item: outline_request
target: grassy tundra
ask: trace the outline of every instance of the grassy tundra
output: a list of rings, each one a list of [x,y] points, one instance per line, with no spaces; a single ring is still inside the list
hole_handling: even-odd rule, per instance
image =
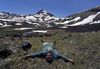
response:
[[[100,32],[90,32],[80,33],[72,32],[74,33],[70,32],[66,32],[63,30],[52,30],[47,33],[49,33],[56,34],[48,37],[37,37],[27,38],[23,37],[22,36],[23,40],[19,40],[18,38],[14,38],[16,39],[12,41],[9,37],[5,39],[1,38],[0,41],[0,49],[5,47],[6,42],[7,43],[10,43],[14,45],[18,45],[22,46],[23,43],[26,42],[26,41],[31,43],[32,44],[32,48],[29,50],[28,54],[31,54],[40,52],[43,47],[41,41],[39,40],[43,39],[46,42],[52,42],[56,40],[56,44],[55,47],[58,53],[66,56],[67,57],[72,59],[75,60],[75,65],[73,65],[69,62],[64,62],[64,60],[62,59],[54,59],[54,61],[50,64],[43,58],[29,58],[26,60],[23,59],[23,55],[25,52],[24,50],[20,49],[14,54],[7,57],[7,58],[11,58],[12,60],[7,62],[6,64],[0,67],[0,69],[9,69],[7,68],[12,69],[100,69]],[[0,60],[2,60],[5,58],[1,58],[0,56]]]

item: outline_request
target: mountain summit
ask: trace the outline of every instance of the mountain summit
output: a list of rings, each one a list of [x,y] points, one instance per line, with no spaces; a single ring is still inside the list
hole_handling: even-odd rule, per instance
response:
[[[38,14],[45,13],[49,13],[43,9],[38,12],[36,13]]]
[[[43,9],[36,13],[37,14],[42,14],[46,15],[55,16],[53,15],[52,14],[48,12]]]

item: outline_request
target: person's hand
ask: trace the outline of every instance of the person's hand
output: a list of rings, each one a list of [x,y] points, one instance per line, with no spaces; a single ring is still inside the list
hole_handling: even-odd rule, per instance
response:
[[[24,59],[30,56],[28,55],[22,57],[24,58]]]
[[[75,65],[75,61],[71,59],[68,59],[68,61],[69,61],[73,64]]]
[[[71,63],[75,65],[75,61],[71,61]]]

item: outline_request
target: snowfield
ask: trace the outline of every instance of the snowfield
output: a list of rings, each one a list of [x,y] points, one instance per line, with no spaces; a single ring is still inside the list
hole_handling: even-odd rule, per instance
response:
[[[99,14],[100,14],[100,12],[96,13],[98,14],[88,16],[88,17],[83,20],[83,21],[70,25],[68,26],[72,26],[83,25],[88,23],[92,23],[94,18]]]
[[[100,12],[96,13],[98,14],[88,16],[88,17],[81,21],[70,25],[68,25],[66,24],[72,21],[78,21],[76,20],[80,19],[80,17],[76,17],[76,18],[70,21],[67,21],[63,23],[58,23],[61,24],[65,24],[65,26],[61,27],[58,28],[67,28],[67,26],[76,26],[80,25],[91,24],[100,23],[100,20],[93,22],[93,20],[99,13],[100,15]],[[57,24],[57,23],[56,22],[56,24]]]

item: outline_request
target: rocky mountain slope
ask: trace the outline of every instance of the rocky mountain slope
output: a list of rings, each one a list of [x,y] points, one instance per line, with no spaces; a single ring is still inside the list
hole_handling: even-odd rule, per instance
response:
[[[12,14],[4,12],[0,12],[0,27],[10,26],[15,25],[23,25],[24,23],[28,24],[32,24],[36,26],[37,27],[43,27],[41,26],[45,27],[43,26],[48,27],[52,27],[54,25],[60,25],[62,26],[58,28],[68,28],[70,26],[76,26],[90,24],[100,23],[100,6],[99,6],[97,7],[83,11],[75,14],[70,15],[66,17],[62,17],[60,18],[56,17],[50,13],[46,11],[43,9],[36,13],[37,14],[31,15],[33,14],[24,15],[16,14]],[[14,24],[11,23],[13,22]]]

